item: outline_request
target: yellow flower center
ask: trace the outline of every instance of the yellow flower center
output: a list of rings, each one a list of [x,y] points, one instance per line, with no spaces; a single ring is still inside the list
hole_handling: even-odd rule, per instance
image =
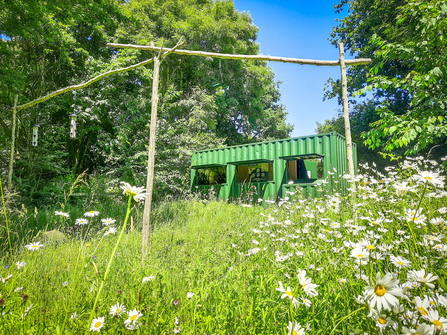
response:
[[[95,329],[96,328],[100,327],[102,323],[100,322],[96,322],[98,323],[95,323],[94,327],[95,325]]]
[[[431,301],[430,302],[431,305],[435,305],[435,303],[433,300]]]
[[[137,317],[137,315],[134,315],[130,317],[131,322],[132,321],[135,321]]]
[[[443,324],[439,321],[437,320],[433,320],[433,323],[435,326],[443,328]]]
[[[33,245],[32,248],[37,248],[38,246],[37,245]]]
[[[120,307],[119,309],[118,307],[116,310],[116,313],[120,313],[121,311]]]
[[[308,285],[306,284],[304,284],[303,283],[302,288],[304,288]]]
[[[90,214],[91,212],[91,214],[95,212],[93,211],[89,211]]]
[[[378,319],[378,320],[381,325],[382,323],[382,325],[387,323],[387,321],[385,319],[381,318]]]
[[[358,258],[362,258],[365,257],[361,254],[357,255]]]
[[[378,296],[383,296],[386,292],[386,288],[382,285],[377,285],[375,288],[375,294]]]
[[[137,193],[127,190],[126,193],[127,195],[132,196],[136,196],[137,194]]]
[[[400,265],[403,265],[404,263],[400,261],[396,262]]]
[[[432,177],[427,176],[425,177],[423,178],[427,180],[432,180]]]
[[[367,249],[371,250],[375,248],[373,245],[369,245],[368,244]]]
[[[292,297],[293,297],[293,296],[292,292],[286,291],[285,292],[286,294]]]
[[[292,335],[298,335],[298,333],[296,331],[292,331]]]
[[[428,315],[428,313],[423,307],[419,307],[418,309],[421,313],[423,315]]]

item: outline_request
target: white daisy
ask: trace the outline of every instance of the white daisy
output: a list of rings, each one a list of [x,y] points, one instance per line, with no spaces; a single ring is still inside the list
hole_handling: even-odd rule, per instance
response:
[[[288,298],[286,299],[291,300],[295,307],[297,307],[299,304],[298,300],[295,298],[290,287],[287,287],[287,289],[284,289],[282,282],[279,282],[279,288],[276,288],[277,291],[283,292],[281,299]]]
[[[116,220],[111,218],[107,218],[105,219],[101,219],[102,224],[107,226],[116,222]]]
[[[115,316],[121,316],[121,314],[126,312],[126,310],[125,305],[118,303],[114,305],[110,308],[110,315]]]
[[[365,297],[369,300],[369,304],[370,308],[374,308],[377,304],[377,309],[380,313],[382,307],[390,311],[391,307],[399,303],[398,299],[396,297],[402,296],[402,289],[398,287],[398,281],[393,279],[393,275],[390,273],[386,274],[382,279],[380,272],[377,273],[375,287],[369,286],[365,287]]]
[[[75,220],[75,225],[86,225],[90,222],[88,220],[83,218],[80,218]]]
[[[35,251],[40,249],[40,248],[44,246],[44,245],[40,243],[40,240],[39,242],[28,244],[30,245],[25,245],[25,249],[26,248],[31,251]]]
[[[418,175],[413,175],[413,179],[420,183],[426,183],[426,182],[430,183],[435,186],[441,187],[441,189],[444,185],[443,177],[441,176],[440,176],[439,172],[425,171],[420,171]]]
[[[154,279],[156,277],[153,275],[151,275],[147,277],[143,277],[142,283],[148,282]]]
[[[122,185],[120,186],[123,191],[123,194],[130,196],[134,197],[133,198],[136,202],[143,201],[146,199],[147,193],[144,193],[145,189],[142,187],[131,186],[130,184],[123,182],[121,182]]]
[[[425,276],[425,269],[422,269],[418,271],[416,270],[410,270],[407,275],[409,279],[409,280],[414,281],[420,283],[424,283],[431,288],[434,288],[434,284],[430,283],[438,279],[438,276],[434,276],[432,273],[428,273],[426,277]]]
[[[135,309],[133,310],[132,310],[127,313],[128,315],[128,320],[127,318],[124,322],[126,326],[133,324],[134,325],[136,324],[138,319],[142,316],[144,315],[141,313],[136,309]]]
[[[100,213],[97,211],[91,211],[84,213],[84,216],[89,217],[95,217],[99,215]]]
[[[59,211],[55,211],[55,215],[63,216],[64,217],[68,218],[71,216],[67,213]]]
[[[293,324],[290,320],[287,328],[288,332],[288,335],[305,335],[305,331],[304,330],[298,322],[293,322]]]
[[[116,233],[117,231],[117,229],[113,227],[110,227],[107,232],[104,233],[104,236],[112,235]]]
[[[100,318],[93,319],[91,325],[90,331],[96,332],[94,331],[100,332],[101,328],[104,326],[105,322],[105,318],[103,317],[98,317]]]
[[[16,262],[15,264],[17,267],[19,269],[25,266],[26,264],[28,264],[23,261],[19,261],[21,262]]]

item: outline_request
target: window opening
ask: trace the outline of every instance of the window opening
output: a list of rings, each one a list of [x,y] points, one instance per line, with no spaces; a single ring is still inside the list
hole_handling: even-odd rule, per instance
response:
[[[273,181],[273,163],[269,162],[269,163],[250,164],[244,165],[237,165],[237,169],[238,181],[239,183],[261,182]]]
[[[282,158],[287,160],[288,177],[288,181],[303,180],[309,180],[324,179],[324,157],[319,155],[302,155],[304,156],[284,157]]]
[[[221,166],[217,166],[213,167],[199,168],[195,171],[197,171],[197,175],[198,185],[211,185],[222,184],[226,183],[226,171],[225,167]]]

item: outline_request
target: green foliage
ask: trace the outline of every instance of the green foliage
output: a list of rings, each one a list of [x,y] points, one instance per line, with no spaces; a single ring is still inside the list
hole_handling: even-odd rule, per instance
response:
[[[169,1],[142,0],[138,1],[108,1],[98,0],[77,2],[37,1],[30,4],[19,1],[5,2],[0,12],[0,18],[6,23],[0,32],[12,38],[0,41],[0,63],[5,70],[0,81],[7,89],[0,92],[0,103],[7,112],[0,116],[0,125],[6,131],[0,134],[3,166],[7,166],[7,156],[10,134],[11,104],[15,93],[19,93],[19,105],[58,88],[77,83],[109,70],[131,65],[152,57],[152,52],[106,48],[106,42],[143,44],[147,45],[153,40],[157,46],[173,46],[182,35],[186,38],[185,49],[229,53],[256,54],[260,51],[256,39],[258,28],[253,24],[249,14],[237,12],[232,1],[175,0]],[[56,97],[28,110],[19,112],[19,124],[14,183],[26,185],[22,190],[34,194],[57,175],[75,176],[88,168],[90,172],[107,172],[111,178],[142,181],[145,176],[151,105],[152,69],[144,67],[110,77],[81,90]],[[171,54],[162,62],[160,77],[156,169],[156,200],[168,195],[179,196],[189,167],[188,159],[193,150],[218,146],[288,137],[293,128],[285,122],[287,113],[281,104],[278,84],[266,62],[222,60]],[[69,114],[77,113],[77,139],[69,139]],[[39,124],[39,147],[31,147],[31,126]],[[14,22],[13,16],[17,13],[34,17],[26,29],[22,21]],[[215,94],[214,84],[223,82],[223,94]]]
[[[445,142],[447,133],[445,119],[446,108],[444,104],[446,87],[445,34],[447,21],[445,9],[445,5],[442,1],[420,2],[366,0],[368,1],[344,0],[334,7],[340,11],[349,5],[349,13],[339,26],[333,29],[331,37],[334,44],[341,40],[352,54],[356,54],[360,57],[370,57],[374,60],[370,65],[351,67],[348,72],[348,86],[351,96],[364,96],[367,90],[372,91],[374,103],[377,107],[377,115],[375,119],[364,132],[363,137],[370,148],[390,151],[399,148],[405,149],[407,154],[419,152],[428,146]],[[332,89],[325,94],[328,99],[340,95],[341,88],[339,81],[330,80]]]

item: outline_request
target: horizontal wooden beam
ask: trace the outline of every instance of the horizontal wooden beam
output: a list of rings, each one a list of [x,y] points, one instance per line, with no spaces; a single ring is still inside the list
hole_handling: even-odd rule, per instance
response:
[[[324,60],[299,59],[295,58],[279,57],[267,55],[249,55],[227,54],[199,51],[177,49],[177,50],[171,52],[173,53],[193,56],[210,57],[226,59],[249,60],[259,60],[280,62],[287,63],[293,63],[303,65],[328,66],[339,66],[340,64],[339,60],[328,61]],[[146,46],[127,44],[108,43],[107,46],[117,48],[119,48],[159,51],[171,51],[171,49],[152,46]],[[345,65],[354,65],[367,64],[373,61],[369,58],[357,58],[359,59],[345,60]]]

